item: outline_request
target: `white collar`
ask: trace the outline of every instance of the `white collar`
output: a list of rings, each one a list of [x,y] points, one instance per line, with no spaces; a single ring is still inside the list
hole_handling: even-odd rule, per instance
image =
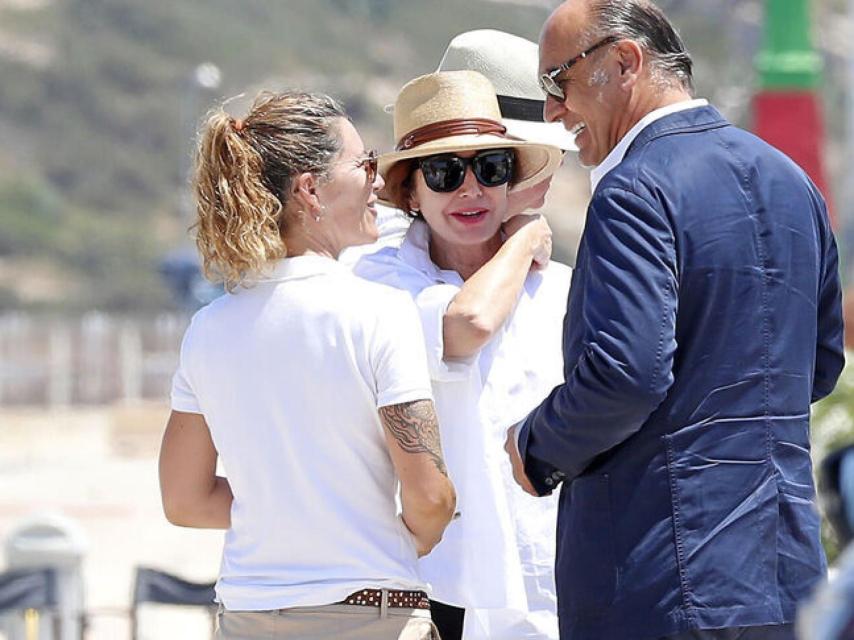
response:
[[[411,224],[398,251],[398,255],[402,261],[420,271],[437,282],[461,285],[463,281],[456,271],[440,269],[431,259],[429,250],[430,238],[430,228],[423,219],[415,219]]]
[[[641,132],[645,128],[657,120],[674,113],[708,105],[708,101],[704,99],[694,99],[679,102],[654,110],[645,116],[630,129],[602,162],[591,170],[590,176],[591,186],[591,193],[594,193],[600,181],[613,169],[621,163],[629,147]]]
[[[258,275],[247,277],[246,286],[268,282],[280,282],[288,280],[305,278],[320,275],[339,272],[344,273],[348,272],[347,268],[331,257],[316,255],[300,255],[270,262]]]

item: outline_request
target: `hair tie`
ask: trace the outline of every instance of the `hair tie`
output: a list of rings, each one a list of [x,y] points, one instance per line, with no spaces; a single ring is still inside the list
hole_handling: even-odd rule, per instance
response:
[[[234,119],[233,122],[233,126],[235,130],[235,131],[239,133],[243,131],[244,127],[244,120],[240,119]]]

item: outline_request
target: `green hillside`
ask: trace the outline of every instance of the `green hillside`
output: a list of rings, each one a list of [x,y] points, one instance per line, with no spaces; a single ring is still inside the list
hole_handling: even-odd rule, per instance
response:
[[[0,306],[97,307],[129,310],[161,307],[169,302],[155,267],[162,255],[185,239],[186,219],[180,215],[182,176],[188,165],[193,127],[204,110],[221,98],[270,86],[294,85],[331,92],[345,102],[374,145],[388,144],[387,118],[380,108],[406,79],[434,69],[448,39],[465,28],[500,27],[535,38],[547,10],[477,1],[396,2],[392,0],[180,0],[66,0],[14,8],[0,2],[0,38],[13,33],[22,55],[0,55],[0,136],[0,274],[56,273],[57,289],[34,293],[17,278],[0,280]],[[213,92],[192,84],[193,71],[201,62],[211,62],[221,69],[222,84]]]
[[[238,112],[258,89],[291,86],[326,91],[344,101],[370,145],[386,149],[391,143],[390,120],[382,110],[405,81],[435,68],[447,42],[456,34],[472,28],[500,28],[534,39],[553,2],[465,0],[0,0],[0,308],[151,310],[169,306],[169,296],[156,269],[164,254],[187,243],[187,199],[182,197],[195,127],[204,110],[225,98],[246,93],[232,105]],[[749,126],[749,101],[753,84],[752,58],[758,47],[762,4],[757,0],[660,0],[682,31],[697,62],[698,94],[712,99],[730,118]],[[849,81],[840,37],[834,31],[847,0],[816,0],[816,29],[828,32],[828,65],[824,92],[832,157],[844,157],[845,110]],[[201,62],[217,65],[223,79],[216,90],[203,90],[192,78]],[[829,167],[837,185],[845,178],[840,168]]]

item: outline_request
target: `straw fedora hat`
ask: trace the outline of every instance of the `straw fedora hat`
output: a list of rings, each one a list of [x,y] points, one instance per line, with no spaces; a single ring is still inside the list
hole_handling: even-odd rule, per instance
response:
[[[512,190],[520,190],[546,179],[559,167],[562,153],[557,146],[525,141],[507,137],[494,88],[486,77],[474,71],[453,71],[429,74],[412,80],[401,89],[394,106],[394,135],[397,143],[394,151],[381,155],[378,160],[379,170],[386,181],[385,193],[392,193],[398,185],[389,184],[389,170],[400,161],[439,154],[500,148],[514,149],[516,155],[515,172]]]
[[[536,43],[512,34],[492,29],[481,29],[462,33],[453,38],[446,49],[437,71],[472,70],[480,72],[492,82],[497,94],[503,122],[509,135],[525,140],[556,145],[565,151],[578,151],[573,136],[559,123],[547,123],[543,121],[544,95],[538,84],[538,47]]]

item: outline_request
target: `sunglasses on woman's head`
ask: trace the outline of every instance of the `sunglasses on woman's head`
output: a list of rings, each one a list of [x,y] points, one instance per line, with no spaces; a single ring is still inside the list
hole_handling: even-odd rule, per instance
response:
[[[464,158],[454,154],[442,154],[426,157],[419,160],[418,164],[427,186],[433,191],[442,193],[451,192],[457,189],[463,184],[467,167],[470,165],[477,181],[485,187],[496,187],[507,183],[513,178],[515,155],[511,149],[491,149],[478,153],[470,158]]]

